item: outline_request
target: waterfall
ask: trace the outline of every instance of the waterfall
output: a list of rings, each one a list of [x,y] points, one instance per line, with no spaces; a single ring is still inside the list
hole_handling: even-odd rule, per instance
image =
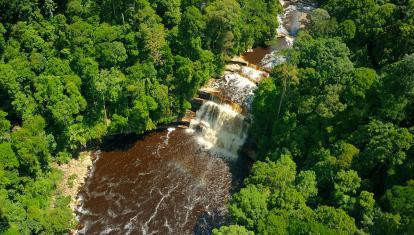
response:
[[[225,72],[219,79],[215,79],[202,89],[203,93],[211,93],[203,98],[207,98],[196,112],[196,116],[191,120],[188,132],[194,133],[199,144],[211,152],[230,159],[236,159],[238,155],[238,151],[243,145],[248,137],[249,119],[244,114],[248,115],[251,108],[252,99],[257,88],[256,82],[259,82],[263,77],[267,76],[267,73],[247,66],[232,64],[227,67],[229,70]]]
[[[226,99],[249,110],[251,105],[252,99],[254,95],[254,90],[258,89],[254,81],[253,83],[253,78],[249,78],[247,74],[243,74],[243,71],[246,71],[248,69],[242,69],[241,67],[240,71],[235,72],[231,72],[227,71],[224,74],[221,79],[216,80],[210,85],[221,92],[221,96]],[[251,77],[256,76],[255,74]],[[253,70],[255,69],[249,68]]]
[[[249,67],[247,61],[243,61],[243,58],[238,57],[231,60],[233,64],[226,65],[226,70],[221,78],[214,80],[202,89],[202,93],[209,93],[196,100],[202,104],[195,117],[191,120],[188,132],[194,133],[199,143],[206,149],[210,150],[214,153],[237,158],[239,149],[243,146],[248,136],[249,120],[244,114],[249,115],[254,92],[257,88],[257,84],[264,77],[268,77],[267,73],[257,69],[257,66]],[[277,44],[271,48],[271,52],[264,57],[261,62],[261,67],[269,71],[275,66],[284,62],[288,59],[280,52],[284,49],[292,47],[295,37],[299,30],[303,25],[307,14],[313,7],[306,3],[298,2],[279,0],[284,8],[284,12],[278,16],[279,26],[277,30]]]
[[[218,153],[221,155],[232,158],[237,157],[237,153],[239,149],[246,141],[248,134],[249,123],[246,121],[246,117],[238,112],[229,104],[222,104],[211,101],[206,101],[196,113],[196,117],[191,121],[189,131],[197,134],[197,141],[204,147],[214,153]]]

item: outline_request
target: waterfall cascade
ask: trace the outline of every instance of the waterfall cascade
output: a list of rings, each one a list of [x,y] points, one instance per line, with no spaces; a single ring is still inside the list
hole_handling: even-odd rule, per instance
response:
[[[195,131],[199,134],[197,138],[199,143],[206,148],[227,155],[233,156],[244,143],[247,137],[248,126],[249,126],[245,116],[234,110],[233,107],[228,104],[220,104],[212,101],[208,101],[197,111],[196,118],[191,121],[190,128],[191,131]]]
[[[198,143],[206,149],[223,157],[234,159],[238,157],[238,151],[245,142],[248,136],[248,131],[250,123],[249,113],[254,92],[257,88],[256,83],[268,75],[267,73],[246,65],[234,64],[230,64],[226,66],[226,71],[219,79],[215,79],[200,91],[200,97],[206,99],[196,113],[196,116],[191,120],[188,132],[195,133]]]
[[[241,58],[235,58],[226,66],[226,70],[223,76],[214,80],[200,91],[201,102],[199,97],[195,100],[202,105],[197,112],[195,117],[191,120],[188,132],[195,133],[200,144],[207,149],[232,157],[237,158],[237,152],[247,139],[250,122],[249,114],[254,93],[257,88],[256,84],[269,74],[262,71],[255,65],[249,66],[249,63]],[[314,7],[308,3],[280,0],[281,3],[285,10],[282,14],[278,16],[279,24],[277,31],[276,44],[270,48],[269,52],[264,57],[258,65],[269,72],[273,67],[286,61],[286,57],[280,52],[286,48],[290,48],[293,44],[296,35],[300,28],[304,27],[304,23],[307,13]]]
[[[237,158],[238,151],[247,139],[250,122],[247,116],[250,108],[254,90],[258,87],[248,78],[243,76],[237,72],[226,71],[224,75],[210,84],[210,89],[204,89],[204,93],[207,90],[215,90],[219,92],[210,93],[209,99],[204,102],[196,113],[196,117],[191,120],[188,132],[196,134],[197,141],[206,149],[210,150],[214,153],[231,158]]]

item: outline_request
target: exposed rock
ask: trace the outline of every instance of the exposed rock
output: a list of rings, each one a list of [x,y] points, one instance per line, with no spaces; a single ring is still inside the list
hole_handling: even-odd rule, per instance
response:
[[[242,65],[244,66],[248,66],[248,62],[243,59],[243,58],[239,56],[236,56],[232,58],[229,62],[229,63]]]

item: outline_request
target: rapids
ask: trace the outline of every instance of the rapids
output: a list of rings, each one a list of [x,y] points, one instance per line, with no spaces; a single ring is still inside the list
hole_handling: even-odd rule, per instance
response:
[[[79,195],[82,199],[82,203],[77,210],[78,217],[80,221],[79,234],[189,234],[193,233],[204,234],[211,230],[213,226],[218,226],[226,221],[226,204],[230,198],[231,192],[240,182],[233,181],[232,177],[242,178],[239,174],[247,171],[245,162],[226,163],[223,159],[211,156],[206,152],[201,151],[196,141],[181,128],[170,128],[149,133],[130,146],[124,139],[118,140],[126,146],[114,146],[121,150],[104,151],[98,153],[90,176]],[[128,139],[137,139],[130,136]]]
[[[254,64],[258,65],[262,68],[269,71],[275,66],[282,63],[286,62],[286,56],[283,55],[283,50],[292,47],[294,43],[296,36],[301,28],[304,28],[307,22],[307,16],[311,10],[312,10],[316,7],[316,3],[313,1],[302,0],[289,1],[280,0],[281,3],[284,9],[283,13],[278,16],[279,24],[277,31],[277,36],[272,45],[265,49],[270,53],[263,54],[261,48],[257,53],[255,49],[244,57],[245,59]],[[251,61],[249,59],[253,57],[255,59]],[[258,54],[260,56],[254,56],[254,54]]]

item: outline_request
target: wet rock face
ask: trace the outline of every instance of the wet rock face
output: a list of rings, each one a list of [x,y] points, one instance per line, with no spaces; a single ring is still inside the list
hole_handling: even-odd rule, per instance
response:
[[[256,83],[250,80],[247,76],[243,76],[242,72],[230,72],[226,71],[221,79],[215,80],[212,87],[220,91],[220,96],[230,101],[246,108],[249,110],[250,108],[252,99],[254,95],[254,91],[258,88],[257,87]]]

